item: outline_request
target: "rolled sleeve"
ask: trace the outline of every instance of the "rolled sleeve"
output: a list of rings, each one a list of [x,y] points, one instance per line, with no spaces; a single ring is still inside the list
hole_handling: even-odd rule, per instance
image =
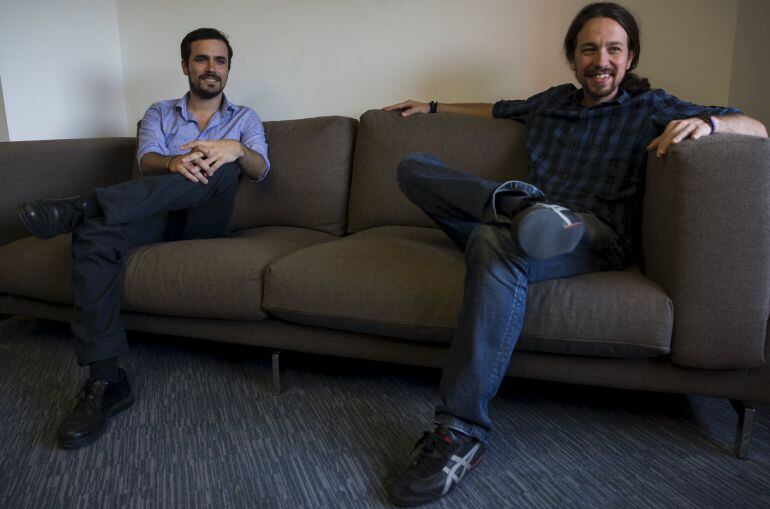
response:
[[[735,108],[712,106],[703,106],[687,102],[665,93],[661,90],[655,92],[661,95],[656,102],[656,110],[651,118],[652,122],[657,129],[663,130],[669,122],[703,115],[721,116],[731,114],[742,114],[742,111]]]
[[[157,153],[161,155],[169,155],[167,146],[165,144],[165,138],[162,128],[162,111],[159,104],[155,103],[146,111],[142,119],[138,130],[137,147],[137,162],[140,163],[142,158],[149,153]]]
[[[259,179],[254,179],[260,181],[267,177],[271,167],[268,155],[268,147],[264,127],[260,118],[256,112],[250,110],[241,135],[241,143],[246,147],[262,156],[265,162],[265,174]]]
[[[551,97],[555,94],[560,94],[566,89],[575,88],[570,85],[560,85],[562,86],[552,87],[545,91],[532,96],[525,100],[502,100],[495,103],[493,107],[493,117],[498,118],[503,118],[515,120],[527,125],[531,115],[538,110],[541,106],[550,102]]]
[[[493,105],[493,117],[498,118],[517,119],[528,114],[531,109],[525,100],[500,100]]]

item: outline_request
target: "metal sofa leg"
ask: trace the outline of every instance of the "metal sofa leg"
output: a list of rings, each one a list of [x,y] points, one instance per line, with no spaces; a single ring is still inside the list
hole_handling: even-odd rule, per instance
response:
[[[730,400],[731,403],[738,416],[738,421],[737,425],[734,450],[737,457],[741,459],[748,459],[748,454],[750,438],[756,410],[751,403],[735,400]]]
[[[279,396],[282,392],[280,376],[280,363],[281,351],[274,351],[272,354],[272,386],[274,395]]]

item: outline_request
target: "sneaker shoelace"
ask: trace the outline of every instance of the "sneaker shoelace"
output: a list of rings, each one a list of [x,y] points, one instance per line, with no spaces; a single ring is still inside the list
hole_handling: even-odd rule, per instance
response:
[[[415,449],[420,451],[414,459],[413,464],[416,466],[422,465],[441,456],[439,451],[442,448],[453,444],[453,440],[449,435],[436,433],[436,432],[425,431],[422,438],[417,443]]]

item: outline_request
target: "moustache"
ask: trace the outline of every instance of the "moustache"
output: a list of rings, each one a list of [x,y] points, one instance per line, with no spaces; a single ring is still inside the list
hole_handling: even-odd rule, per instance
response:
[[[222,81],[219,75],[212,73],[207,73],[202,75],[201,75],[199,79],[203,80],[204,79],[214,79],[218,81]]]
[[[615,74],[615,70],[613,68],[605,67],[592,67],[585,72],[585,76],[592,77],[601,74],[608,74],[612,76],[616,75]]]

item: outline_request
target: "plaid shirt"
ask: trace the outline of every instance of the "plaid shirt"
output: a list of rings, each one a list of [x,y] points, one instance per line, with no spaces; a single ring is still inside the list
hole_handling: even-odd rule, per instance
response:
[[[590,109],[581,106],[582,92],[570,83],[551,88],[526,100],[500,101],[494,105],[493,116],[513,119],[528,125],[527,144],[529,155],[528,181],[542,190],[550,201],[564,205],[576,211],[594,213],[616,231],[628,250],[635,244],[643,192],[647,154],[646,147],[671,121],[705,114],[720,115],[741,112],[737,109],[701,106],[683,101],[659,89],[632,96],[622,89],[615,100]]]

